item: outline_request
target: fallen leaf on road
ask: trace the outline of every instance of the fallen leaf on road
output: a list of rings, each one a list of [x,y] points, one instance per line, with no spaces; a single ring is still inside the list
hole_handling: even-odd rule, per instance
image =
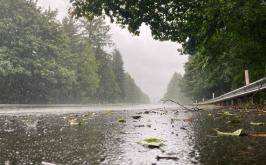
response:
[[[81,125],[81,123],[80,121],[79,123],[77,119],[71,119],[70,121],[69,119],[69,124],[72,126],[77,125]]]
[[[163,145],[162,140],[155,138],[147,138],[149,139],[145,139],[139,142],[139,143],[145,147],[150,148],[159,148]]]
[[[224,114],[222,115],[227,116],[233,116],[233,114],[229,113],[231,112],[226,111],[222,113]]]
[[[43,161],[42,160],[41,165],[56,165],[53,163],[51,163]]]
[[[118,122],[121,123],[125,123],[127,121],[123,119],[119,119]]]
[[[250,122],[250,125],[259,126],[266,124],[263,122]]]
[[[217,130],[217,129],[213,129],[217,132],[217,135],[228,136],[240,136],[240,135],[242,131],[242,129],[239,129],[233,132],[223,132]]]

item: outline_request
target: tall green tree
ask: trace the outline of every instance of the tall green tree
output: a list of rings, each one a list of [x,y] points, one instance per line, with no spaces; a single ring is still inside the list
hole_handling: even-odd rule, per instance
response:
[[[112,54],[113,59],[112,60],[112,67],[115,77],[116,81],[118,84],[120,90],[120,94],[119,95],[120,100],[123,100],[125,96],[124,86],[124,82],[125,76],[123,62],[122,57],[120,53],[117,49],[115,49]]]
[[[79,30],[81,31],[81,35],[85,38],[92,44],[96,47],[99,48],[103,48],[107,46],[111,46],[113,44],[111,39],[110,30],[110,26],[106,24],[106,23],[103,17],[95,17],[95,18],[88,21],[87,19],[80,19],[79,22]]]
[[[78,102],[83,102],[87,103],[91,101],[95,95],[99,86],[99,77],[97,73],[98,72],[98,68],[95,56],[95,51],[92,45],[79,31],[77,21],[70,18],[64,18],[62,22],[63,27],[68,43],[67,43],[70,47],[71,57],[71,61],[67,65],[72,67],[70,68],[75,71],[76,82],[73,86],[72,89],[73,101]]]
[[[74,80],[74,73],[66,67],[65,68],[63,59],[64,45],[63,46],[64,38],[63,33],[58,22],[55,19],[55,12],[49,11],[42,13],[41,9],[37,8],[36,4],[31,1],[18,0],[6,1],[0,0],[0,34],[1,38],[0,47],[1,52],[0,55],[0,76],[2,81],[0,83],[1,96],[0,101],[6,103],[42,103],[49,102],[52,97],[53,90],[57,90],[59,86],[66,91]]]
[[[112,66],[111,55],[106,54],[102,49],[97,49],[98,52],[97,53],[98,55],[96,56],[98,67],[99,67],[98,72],[100,79],[99,87],[97,91],[97,97],[100,102],[102,101],[106,103],[110,102],[108,103],[118,102],[119,96],[121,92],[118,84],[116,80],[115,75],[112,69]]]

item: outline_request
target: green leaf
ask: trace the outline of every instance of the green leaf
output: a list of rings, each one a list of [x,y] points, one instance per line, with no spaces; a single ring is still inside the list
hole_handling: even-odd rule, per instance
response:
[[[231,112],[226,111],[222,113],[224,114],[222,115],[227,116],[233,116],[233,114],[229,113]]]
[[[161,148],[159,147],[163,146],[162,140],[155,138],[147,138],[149,139],[145,139],[139,142],[139,143],[145,147],[152,148]]]
[[[147,138],[149,139],[144,139],[145,142],[150,143],[157,143],[161,142],[161,140],[156,138]]]
[[[77,119],[71,119],[70,121],[69,119],[69,123],[71,126],[80,125],[81,125],[81,121],[80,123]]]
[[[126,120],[122,119],[119,119],[118,122],[121,123],[126,123]]]

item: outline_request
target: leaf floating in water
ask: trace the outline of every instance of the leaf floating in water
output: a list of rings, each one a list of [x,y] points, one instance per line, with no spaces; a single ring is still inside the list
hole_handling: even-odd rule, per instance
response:
[[[147,138],[149,139],[144,139],[145,142],[150,143],[156,143],[161,142],[161,140],[156,138]]]
[[[266,124],[263,122],[250,122],[250,125],[259,126]]]
[[[217,130],[217,129],[213,129],[217,132],[217,135],[228,136],[240,136],[240,135],[242,131],[242,129],[239,129],[233,132],[223,132]]]
[[[80,125],[81,125],[81,122],[78,122],[77,119],[71,119],[70,121],[69,119],[69,123],[71,126]]]
[[[229,113],[231,112],[226,111],[222,113],[224,114],[222,115],[227,116],[233,116],[233,114]]]
[[[163,145],[162,140],[155,138],[147,138],[149,139],[145,139],[140,142],[139,143],[145,147],[152,148],[159,148]]]
[[[126,120],[122,119],[119,119],[118,122],[121,123],[126,123]]]

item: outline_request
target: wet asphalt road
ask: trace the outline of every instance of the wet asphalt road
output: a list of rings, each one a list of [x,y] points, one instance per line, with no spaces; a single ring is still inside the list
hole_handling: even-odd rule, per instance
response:
[[[184,112],[181,108],[172,106],[168,107],[161,106],[149,108],[120,108],[111,107],[100,110],[86,110],[83,106],[82,110],[77,107],[72,107],[73,113],[71,110],[60,113],[60,107],[57,107],[56,113],[52,113],[51,109],[47,110],[44,108],[38,111],[32,111],[30,110],[25,112],[14,109],[0,113],[0,164],[44,164],[47,162],[55,164],[109,164],[134,164],[138,165],[143,164],[181,164],[265,164],[266,160],[266,138],[242,137],[223,137],[217,136],[213,128],[225,131],[233,131],[242,127],[247,132],[255,132],[266,133],[265,125],[259,126],[250,126],[249,121],[266,121],[266,114],[262,112],[252,113],[232,112],[233,116],[222,115],[225,110],[219,111]],[[138,142],[148,138],[156,138],[161,140],[163,145],[158,148],[147,148]],[[239,119],[239,123],[231,123],[235,118]]]

